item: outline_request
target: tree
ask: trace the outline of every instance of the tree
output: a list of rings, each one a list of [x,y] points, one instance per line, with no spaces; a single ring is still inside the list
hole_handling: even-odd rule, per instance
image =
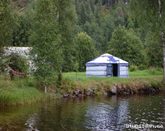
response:
[[[72,0],[58,0],[58,6],[57,4],[58,10],[58,22],[59,30],[58,32],[61,36],[61,43],[63,50],[63,59],[64,57],[63,66],[63,71],[72,71],[75,69],[73,69],[75,61],[75,55],[76,51],[75,50],[75,46],[73,40],[75,32],[75,17],[76,17],[74,1]]]
[[[30,39],[30,43],[33,47],[32,52],[32,57],[36,67],[35,75],[38,81],[40,82],[41,86],[45,87],[45,92],[47,91],[47,87],[50,83],[51,84],[56,81],[60,75],[61,78],[61,70],[62,58],[61,39],[60,35],[58,34],[59,28],[58,29],[57,15],[58,17],[57,1],[51,0],[40,0],[35,3],[36,5],[34,9],[34,15]]]
[[[97,50],[100,50],[98,51],[103,52],[102,46],[101,46],[103,42],[104,36],[104,31],[102,29],[100,20],[101,10],[101,1],[93,0],[88,0],[84,1],[80,0],[76,0],[76,7],[77,19],[77,23],[80,29],[79,32],[85,32],[94,40]]]
[[[134,30],[127,30],[127,29],[123,27],[119,27],[113,32],[112,37],[109,43],[108,51],[109,53],[114,55],[125,60],[129,62],[130,65],[139,65],[144,62],[143,49],[142,43],[138,36],[132,31]]]
[[[165,4],[164,0],[132,0],[130,2],[130,6],[132,10],[132,15],[133,17],[137,17],[139,21],[140,24],[144,26],[149,25],[150,28],[154,30],[158,30],[159,32],[159,36],[161,44],[163,48],[163,63],[164,73],[163,82],[165,82],[165,24],[164,26],[165,20]],[[149,23],[151,24],[148,24]]]
[[[124,0],[86,0],[84,1],[80,0],[76,0],[76,7],[77,19],[77,23],[79,28],[79,32],[86,32],[94,41],[96,45],[97,50],[101,53],[105,53],[106,50],[107,52],[107,46],[109,41],[110,41],[114,28],[120,26],[120,25],[125,26],[127,26],[128,22],[128,15],[126,9],[127,11],[127,5],[126,5]]]
[[[28,42],[29,36],[29,32],[31,25],[30,27],[30,23],[29,19],[25,18],[27,17],[23,15],[24,16],[19,16],[18,19],[17,25],[14,31],[13,30],[12,39],[12,46],[29,46],[29,40]]]
[[[164,65],[162,64],[163,62],[162,56],[163,57],[162,51],[162,47],[159,37],[158,32],[149,32],[147,35],[145,42],[147,55],[148,62],[149,66],[157,67],[161,67]]]
[[[14,22],[14,18],[10,7],[10,1],[8,0],[1,0],[0,3],[0,51],[2,50],[3,46],[4,46],[11,43],[12,38],[12,34]]]
[[[75,38],[75,42],[77,47],[77,58],[79,67],[79,71],[84,71],[86,66],[85,67],[86,62],[87,62],[92,59],[97,55],[97,53],[94,42],[91,38],[91,37],[86,34],[87,33],[81,32],[77,34]]]

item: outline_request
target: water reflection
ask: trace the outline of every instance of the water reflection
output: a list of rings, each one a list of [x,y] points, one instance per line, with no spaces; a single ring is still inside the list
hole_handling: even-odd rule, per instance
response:
[[[36,105],[30,106],[32,105],[27,105],[29,106],[13,107],[8,108],[0,107],[0,131],[21,131],[26,130],[26,128],[25,124],[26,120],[30,117],[32,113],[37,112],[38,112],[38,106]]]
[[[99,131],[112,131],[133,130],[131,129],[126,129],[125,124],[155,124],[153,125],[160,124],[165,124],[165,98],[162,94],[157,96],[139,96],[127,98],[116,98],[118,97],[107,98],[99,97],[83,99],[68,100],[48,101],[38,105],[33,105],[23,107],[9,108],[1,108],[0,113],[0,131],[5,131],[9,130],[16,131],[33,131],[31,130],[40,131]],[[147,130],[155,130],[153,129],[144,129]],[[157,129],[160,131],[165,129]],[[143,128],[138,130],[144,130]]]
[[[38,114],[36,113],[33,114],[27,119],[25,124],[26,128],[26,131],[40,131],[38,130],[36,125],[38,120],[39,120]]]
[[[94,130],[121,130],[125,127],[122,126],[127,122],[128,114],[128,102],[124,100],[117,101],[117,97],[115,101],[116,103],[112,105],[113,104],[99,103],[95,104],[97,105],[91,105],[87,110],[86,116],[87,120],[86,124],[86,128]]]

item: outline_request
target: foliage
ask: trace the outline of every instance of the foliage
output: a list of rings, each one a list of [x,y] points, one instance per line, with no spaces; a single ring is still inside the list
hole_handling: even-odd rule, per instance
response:
[[[76,7],[77,19],[78,31],[87,32],[87,33],[95,42],[97,50],[101,53],[105,53],[105,51],[107,51],[108,42],[110,41],[113,30],[120,25],[127,26],[128,22],[127,23],[127,18],[128,16],[126,10],[127,6],[122,0],[116,1],[118,0],[110,0],[106,1],[102,0],[101,1],[95,0],[88,0],[84,1],[80,0],[76,0]]]
[[[6,67],[6,65],[8,61],[7,57],[6,59],[3,55],[1,56],[0,57],[0,74],[4,72]]]
[[[161,43],[159,38],[159,34],[158,36],[157,32],[149,32],[146,38],[145,44],[146,46],[147,57],[149,66],[158,67],[162,67],[163,59],[163,55],[162,51],[163,52]]]
[[[27,62],[26,58],[24,58],[20,56],[17,54],[10,54],[12,55],[8,56],[8,61],[9,59],[8,64],[12,69],[13,69],[18,71],[27,73],[29,68],[29,66]]]
[[[163,57],[165,56],[165,24],[164,26],[165,20],[165,2],[162,0],[144,0],[146,1],[141,0],[137,1],[135,0],[131,0],[131,3],[130,3],[132,11],[132,15],[133,17],[138,16],[137,19],[142,26],[143,27],[147,27],[154,32],[158,32],[158,34],[161,44],[163,48]],[[165,58],[163,58],[164,76],[163,79],[165,82]]]
[[[24,46],[29,46],[29,40],[28,42],[29,36],[29,31],[31,26],[30,25],[30,21],[23,15],[24,16],[20,16],[18,17],[17,26],[16,25],[14,32],[13,30],[12,39],[12,46],[21,46],[26,47]]]
[[[101,1],[91,0],[82,1],[80,0],[76,0],[76,6],[77,20],[77,24],[79,28],[78,29],[79,32],[87,32],[87,33],[94,41],[96,45],[96,47],[101,53],[103,49],[102,49],[101,45],[103,42],[103,37],[104,33],[102,29],[101,28],[101,21],[100,17],[101,13]],[[104,27],[106,26],[104,23]]]
[[[12,11],[10,5],[10,1],[8,0],[1,0],[0,3],[0,51],[1,51],[3,46],[7,46],[6,45],[11,43],[12,38],[12,34],[14,22],[14,14],[12,14]]]
[[[79,32],[75,38],[75,42],[77,47],[77,53],[78,51],[77,58],[79,67],[79,71],[85,71],[86,63],[87,62],[95,57],[97,53],[97,51],[96,51],[94,43],[90,36],[89,36],[85,33],[84,32],[80,32],[80,34]]]
[[[130,71],[132,72],[138,70],[138,67],[135,65],[131,65],[129,68]]]
[[[30,43],[33,47],[32,52],[33,60],[37,69],[36,70],[35,75],[38,81],[41,82],[42,86],[44,87],[48,85],[56,80],[61,71],[62,58],[61,39],[60,35],[58,33],[57,13],[57,8],[56,1],[50,0],[39,0],[41,1],[37,1],[36,6],[34,9],[34,20],[32,26],[31,34],[30,39]]]
[[[143,47],[142,43],[140,39],[132,30],[128,30],[123,27],[119,27],[113,32],[111,41],[109,43],[109,47],[108,51],[109,53],[114,55],[127,61],[128,61],[130,65],[140,65],[138,64],[144,63],[143,49]]]
[[[157,67],[161,67],[163,59],[162,46],[165,36],[165,35],[160,37],[160,34],[165,34],[165,25],[164,27],[165,19],[164,3],[163,0],[129,0],[63,0],[34,0],[36,1],[28,0],[0,0],[0,50],[5,46],[9,45],[18,46],[32,46],[33,49],[32,53],[37,69],[35,74],[39,81],[42,81],[46,85],[57,80],[61,81],[62,77],[61,72],[78,71],[84,71],[86,62],[94,58],[99,51],[99,54],[104,53],[107,51],[113,55],[114,55],[128,61],[131,65],[129,70],[136,70],[136,65],[138,69],[144,69],[148,66]],[[0,66],[7,60],[0,58]],[[90,42],[92,46],[87,48],[85,47],[90,45]],[[61,82],[57,82],[59,86]]]
[[[9,66],[13,69],[17,71],[23,72],[26,73],[29,71],[29,65],[26,58],[23,57],[17,54],[13,53],[12,54],[8,56],[4,56],[0,57],[1,58],[0,65],[0,70],[1,74],[3,71],[4,73],[7,68],[7,66]]]
[[[138,66],[139,71],[140,70],[144,70],[147,69],[148,65],[147,67],[147,62],[145,61],[146,64],[142,63]]]
[[[146,25],[149,29],[150,28],[158,29],[160,32],[160,28],[162,30],[164,30],[165,25],[164,27],[165,16],[164,18],[165,13],[165,9],[163,7],[165,6],[165,2],[164,4],[163,0],[144,0],[146,1],[141,0],[137,1],[135,0],[131,0],[130,2],[130,6],[131,10],[130,10],[132,17],[137,19],[141,26],[145,27]],[[151,16],[153,17],[150,17]],[[161,16],[163,17],[160,17]]]
[[[57,21],[58,21],[58,25],[59,29],[58,34],[62,35],[61,36],[61,45],[63,49],[63,59],[62,70],[65,71],[69,71],[74,70],[75,59],[76,53],[75,46],[73,40],[75,32],[75,20],[76,16],[75,11],[75,7],[74,0],[60,0],[55,2],[57,2],[57,13],[58,11],[57,17],[59,17]]]

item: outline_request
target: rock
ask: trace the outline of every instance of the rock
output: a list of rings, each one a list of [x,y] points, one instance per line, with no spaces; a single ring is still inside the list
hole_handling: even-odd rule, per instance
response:
[[[114,85],[111,89],[112,94],[117,94],[117,87],[115,86]]]
[[[71,95],[68,94],[65,94],[64,93],[63,98],[67,98]]]

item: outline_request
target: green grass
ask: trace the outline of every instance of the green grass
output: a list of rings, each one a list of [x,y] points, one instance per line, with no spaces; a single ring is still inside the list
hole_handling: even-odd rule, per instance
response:
[[[112,87],[112,85],[117,84],[123,84],[128,85],[134,88],[141,86],[147,85],[157,85],[159,86],[163,77],[163,73],[162,70],[154,69],[150,69],[148,70],[144,70],[140,71],[138,70],[133,72],[129,72],[129,78],[105,77],[86,77],[86,76],[85,72],[74,72],[64,73],[63,75],[64,79],[61,87],[58,92],[62,94],[66,92],[71,92],[76,89],[96,89],[98,92],[98,94]],[[35,86],[36,86],[36,81],[31,77],[23,79],[16,79],[12,81],[6,76],[4,75],[0,75],[0,104],[3,105],[13,105],[31,103],[39,101],[42,97],[43,93],[38,90]]]
[[[0,92],[0,104],[7,105],[13,105],[29,103],[35,102],[39,100],[40,97],[41,99],[41,94],[37,89],[30,87],[26,87],[22,88],[7,88],[3,89],[5,88],[2,89],[1,87]]]
[[[13,105],[24,104],[36,102],[40,100],[43,94],[33,86],[35,86],[35,81],[31,78],[20,79],[16,79],[12,81],[7,78],[4,77],[4,75],[1,75],[0,78],[0,104],[3,105]]]
[[[145,86],[153,87],[151,86],[154,85],[162,87],[161,82],[163,78],[163,74],[162,70],[155,69],[151,69],[149,70],[141,70],[143,71],[137,70],[138,71],[129,72],[129,78],[108,77],[86,77],[86,76],[85,72],[74,72],[64,73],[63,76],[65,80],[68,80],[72,82],[74,86],[74,88],[71,88],[69,91],[67,84],[66,85],[65,84],[63,89],[67,92],[71,91],[74,89],[95,89],[97,88],[98,92],[102,92],[104,90],[109,89],[115,84],[119,85],[123,85],[123,84],[132,88],[139,88]]]
[[[65,79],[69,79],[75,81],[75,80],[78,81],[84,81],[99,80],[120,80],[118,81],[122,80],[124,81],[126,79],[128,80],[136,78],[142,79],[141,78],[145,79],[152,78],[162,78],[162,76],[163,74],[161,70],[156,70],[156,69],[154,70],[141,70],[143,71],[137,70],[138,71],[129,72],[129,78],[123,78],[111,77],[86,77],[86,76],[85,72],[76,72],[78,73],[74,72],[64,73],[63,75]]]

